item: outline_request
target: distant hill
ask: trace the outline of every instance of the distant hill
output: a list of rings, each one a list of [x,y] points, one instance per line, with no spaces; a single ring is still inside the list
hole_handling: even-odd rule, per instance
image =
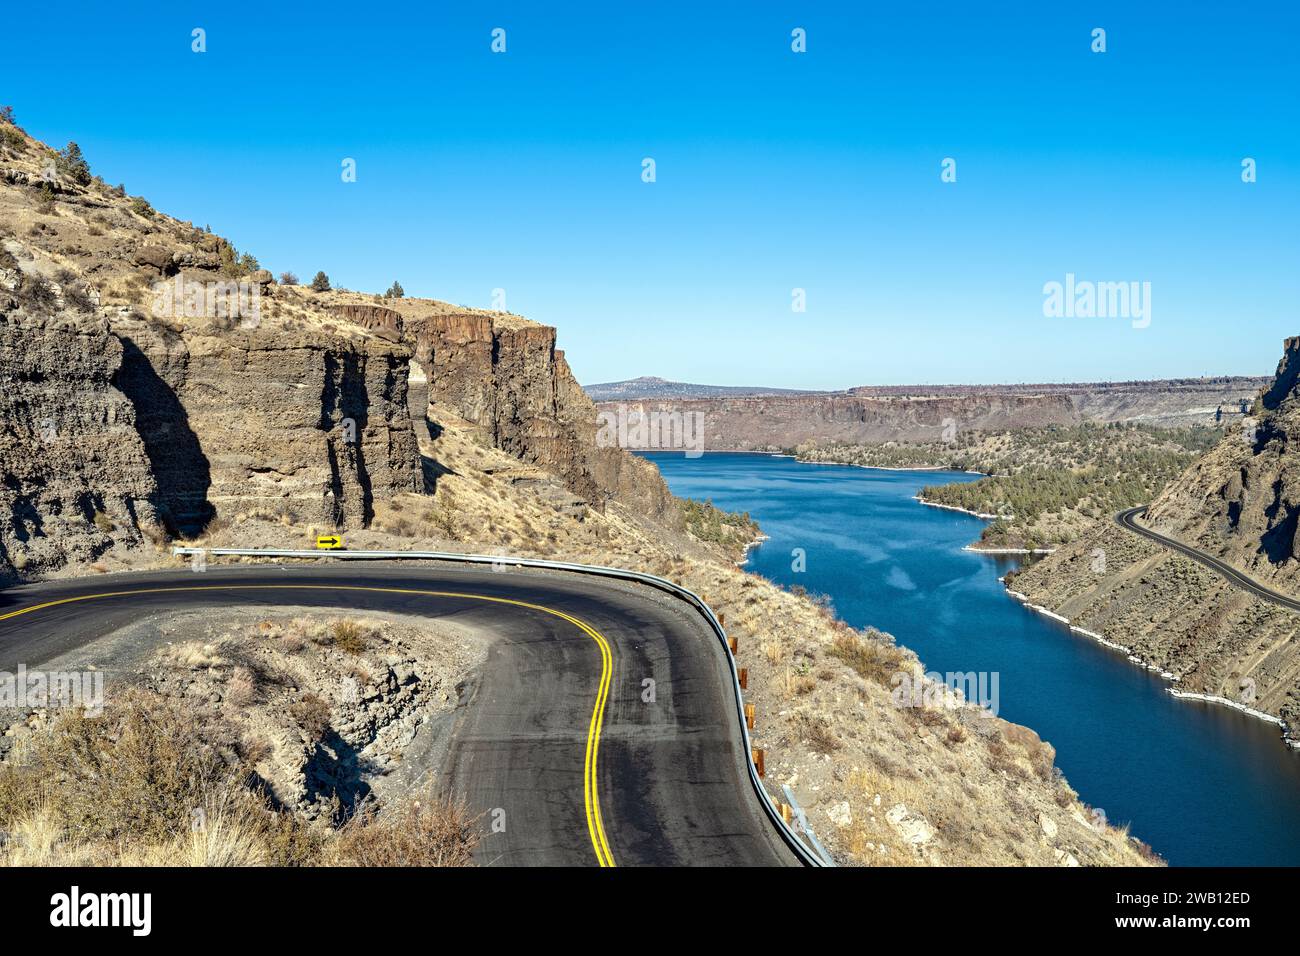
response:
[[[727,397],[748,397],[778,395],[811,395],[831,393],[785,388],[750,386],[729,386],[694,384],[669,381],[658,377],[644,376],[629,380],[588,385],[583,388],[591,399],[598,402],[616,401],[722,398]]]

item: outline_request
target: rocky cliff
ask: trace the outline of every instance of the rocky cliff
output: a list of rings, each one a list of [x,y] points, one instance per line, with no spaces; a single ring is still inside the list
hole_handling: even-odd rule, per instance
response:
[[[101,324],[79,324],[9,313],[0,294],[0,460],[3,464],[3,481],[0,485],[0,578],[17,573],[34,574],[70,559],[91,563],[116,542],[138,544],[142,530],[156,534],[158,488],[137,425],[133,405],[113,383],[125,361],[123,344]]]
[[[417,303],[403,305],[403,337],[428,375],[430,401],[443,403],[477,426],[485,439],[521,460],[561,476],[570,489],[600,511],[613,499],[642,514],[663,520],[678,521],[667,486],[653,466],[617,447],[596,447],[597,409],[576,381],[556,341],[556,329],[520,320],[514,316],[465,310],[437,311]]]
[[[1163,491],[1149,507],[1147,519],[1151,527],[1222,557],[1251,575],[1293,592],[1300,574],[1300,427],[1300,392],[1297,388],[1297,376],[1300,372],[1300,338],[1288,338],[1274,378],[1249,417],[1221,443]]]
[[[595,447],[596,414],[555,345],[555,330],[507,314],[479,312],[428,300],[399,300],[280,284],[223,238],[156,212],[145,202],[64,165],[55,152],[7,126],[0,152],[0,365],[4,378],[5,431],[0,437],[0,575],[29,574],[94,559],[115,544],[126,550],[143,544],[142,536],[191,535],[248,515],[354,530],[369,525],[376,501],[423,490],[434,465],[422,459],[407,395],[412,353],[419,354],[428,373],[428,395],[477,425],[484,440],[555,475],[599,511],[615,499],[642,515],[680,521],[658,470],[620,449]]]

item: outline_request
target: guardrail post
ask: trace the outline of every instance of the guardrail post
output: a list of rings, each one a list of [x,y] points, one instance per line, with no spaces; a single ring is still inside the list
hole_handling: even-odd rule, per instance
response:
[[[740,688],[743,690],[747,689],[747,668],[738,668],[738,680]]]
[[[738,638],[730,635],[727,639],[730,652],[734,657],[738,652]]]
[[[744,706],[744,711],[746,722],[748,729],[753,730],[755,727],[755,705],[747,702]]]
[[[751,746],[751,756],[759,777],[761,778],[765,776],[764,757],[764,749]]]

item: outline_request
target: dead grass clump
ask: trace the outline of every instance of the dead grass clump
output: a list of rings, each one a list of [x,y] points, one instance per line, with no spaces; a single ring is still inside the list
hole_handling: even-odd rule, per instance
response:
[[[380,867],[392,866],[455,867],[472,865],[472,852],[479,841],[475,818],[471,818],[465,806],[449,798],[427,798],[412,802],[395,811],[381,815],[373,803],[366,805],[342,827],[332,848],[331,863],[341,866]]]
[[[246,707],[255,702],[258,697],[258,682],[255,673],[247,667],[237,666],[232,673],[226,688],[226,698],[237,707]]]
[[[366,632],[356,621],[344,619],[332,623],[329,632],[335,646],[344,652],[355,656],[364,652],[368,645]]]
[[[315,694],[308,693],[289,707],[290,714],[311,741],[316,742],[324,737],[330,726],[331,711],[327,702]]]
[[[908,659],[907,653],[875,632],[860,634],[850,631],[844,631],[836,635],[828,653],[842,661],[864,678],[888,687],[892,676],[903,669]]]
[[[65,712],[51,726],[33,737],[21,759],[0,764],[0,828],[20,818],[43,801],[49,806],[50,825],[86,840],[163,841],[190,830],[192,809],[205,806],[211,795],[228,790],[242,778],[242,770],[217,725],[207,721],[202,735],[192,713],[179,704],[145,691],[127,690],[100,717],[90,718],[76,712]]]
[[[794,716],[793,725],[796,732],[812,751],[820,755],[828,755],[839,749],[841,744],[831,727],[829,721],[824,718],[818,718],[802,711]]]

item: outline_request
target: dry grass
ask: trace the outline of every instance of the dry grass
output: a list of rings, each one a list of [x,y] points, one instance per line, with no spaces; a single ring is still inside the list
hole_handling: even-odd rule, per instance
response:
[[[330,729],[331,711],[329,704],[316,694],[309,693],[290,706],[289,710],[291,715],[311,741],[320,741]]]
[[[332,848],[329,860],[333,865],[367,867],[415,866],[428,867],[456,867],[472,865],[472,853],[478,842],[477,819],[471,817],[463,804],[450,799],[427,795],[390,814],[382,814],[372,805],[365,806],[342,827]]]
[[[130,866],[469,865],[477,837],[475,825],[462,806],[430,797],[380,813],[371,805],[337,831],[272,807],[248,770],[258,750],[232,738],[222,720],[210,713],[197,719],[192,709],[146,690],[129,690],[118,696],[112,708],[96,719],[67,712],[23,742],[0,767],[0,830],[8,835],[0,845],[0,866]]]
[[[861,634],[845,629],[837,634],[829,649],[829,653],[842,661],[864,678],[888,686],[892,677],[903,669],[909,658],[908,653],[887,640],[877,632],[871,631]]]

